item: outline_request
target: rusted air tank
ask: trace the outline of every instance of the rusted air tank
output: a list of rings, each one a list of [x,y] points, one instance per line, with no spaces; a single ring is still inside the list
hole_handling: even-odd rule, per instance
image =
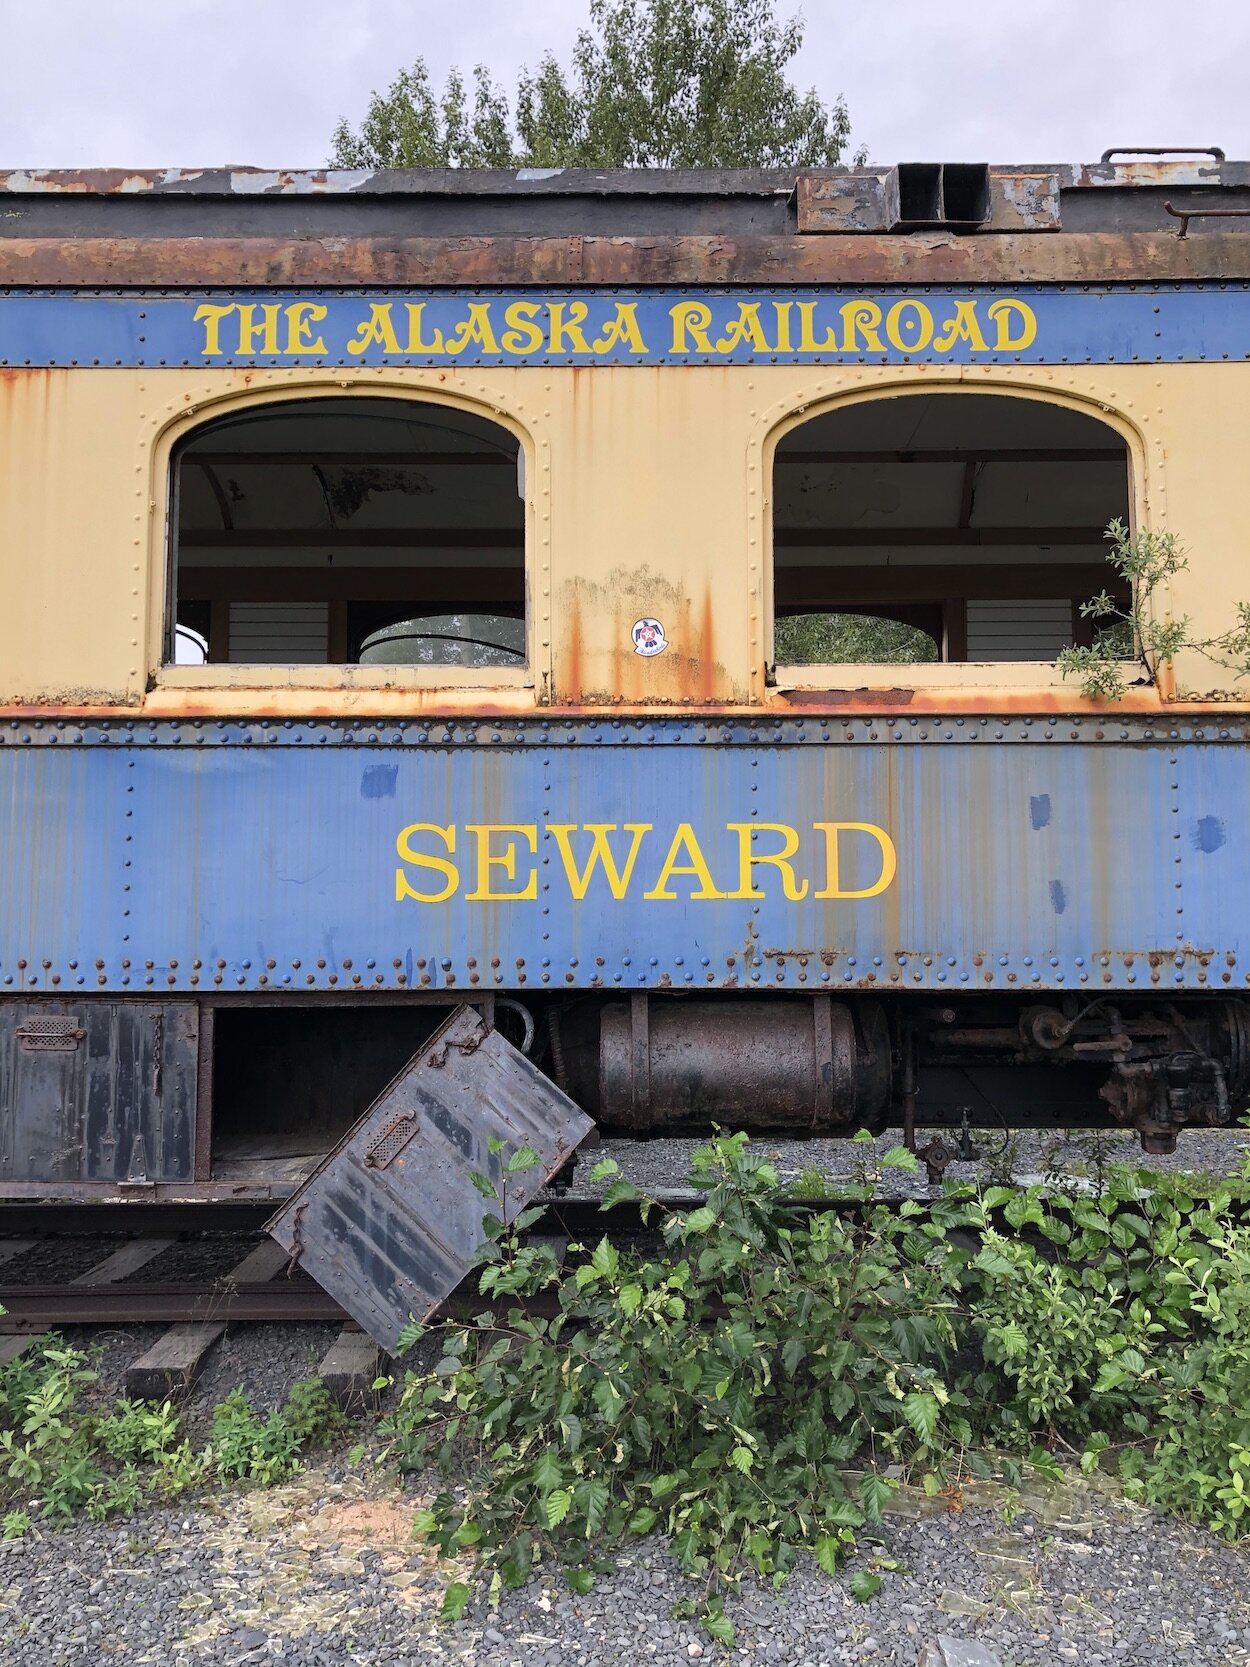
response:
[[[824,994],[798,998],[705,1000],[655,999],[640,991],[628,999],[586,1011],[569,1029],[570,1093],[605,1126],[646,1133],[718,1122],[791,1134],[826,1133],[882,1124],[890,1104],[892,1077],[890,1039],[883,1009],[877,1003],[863,1003],[854,1010]]]

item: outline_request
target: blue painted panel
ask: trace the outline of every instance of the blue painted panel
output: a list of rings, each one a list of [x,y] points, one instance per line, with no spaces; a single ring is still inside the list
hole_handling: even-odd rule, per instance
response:
[[[133,822],[128,762],[96,749],[28,746],[9,749],[0,763],[0,958],[5,983],[23,985],[56,972],[75,984],[96,987],[95,957],[113,959],[122,941],[130,880],[127,834]]]
[[[817,741],[799,726],[728,728],[721,743],[674,719],[631,731],[590,723],[525,733],[525,744],[414,744],[415,735],[348,735],[338,726],[309,724],[228,741],[188,726],[152,725],[148,737],[93,728],[97,742],[0,748],[0,988],[318,989],[801,986],[968,989],[1244,986],[1250,974],[1250,781],[1244,744],[1066,742],[1017,724],[1014,742],[951,727],[948,740],[904,728],[905,743]],[[610,829],[594,862],[595,827]]]
[[[861,289],[851,287],[675,290],[460,290],[351,292],[282,290],[142,292],[8,290],[0,294],[0,366],[463,365],[850,363],[986,363],[1177,362],[1250,358],[1250,285],[1181,283],[1153,286],[1022,285],[1011,290],[983,286]]]
[[[1174,825],[1170,832],[1174,866],[1182,881],[1174,896],[1175,924],[1175,953],[1189,960],[1214,949],[1209,978],[1212,985],[1244,983],[1242,961],[1250,952],[1250,882],[1246,848],[1250,819],[1250,766],[1243,750],[1210,746],[1176,748],[1171,775],[1176,784]]]

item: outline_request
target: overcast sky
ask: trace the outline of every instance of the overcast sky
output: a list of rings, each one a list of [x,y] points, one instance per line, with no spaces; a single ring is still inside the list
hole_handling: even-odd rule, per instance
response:
[[[588,9],[585,0],[172,0],[0,0],[0,167],[158,166],[234,163],[302,167],[324,164],[337,117],[360,118],[371,89],[386,86],[399,68],[421,54],[440,81],[449,64],[485,62],[510,86],[519,65],[534,65],[547,48],[563,57]],[[1231,157],[1250,157],[1250,0],[1212,0],[1187,8],[1172,0],[810,0],[802,7],[780,0],[781,16],[803,9],[808,35],[795,75],[828,98],[846,94],[856,143],[866,145],[872,160],[1088,161],[1115,144],[1220,144]]]

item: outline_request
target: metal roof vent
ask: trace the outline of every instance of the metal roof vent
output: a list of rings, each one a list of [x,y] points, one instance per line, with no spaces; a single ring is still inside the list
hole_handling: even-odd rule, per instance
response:
[[[911,163],[898,165],[898,217],[894,229],[941,226],[970,227],[984,224],[990,217],[990,185],[988,165]]]
[[[991,171],[988,165],[971,163],[906,163],[887,169],[831,170],[800,175],[796,191],[798,232],[903,232],[944,227],[956,231],[1057,229],[1059,222],[1059,181],[1053,170]]]

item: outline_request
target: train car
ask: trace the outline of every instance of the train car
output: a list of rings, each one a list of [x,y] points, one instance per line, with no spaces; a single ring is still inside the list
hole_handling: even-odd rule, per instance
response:
[[[1108,523],[1175,533],[1189,561],[1152,603],[1193,641],[1226,631],[1250,588],[1250,532],[1234,501],[1250,418],[1250,168],[1214,152],[1166,158],[1112,153],[1090,166],[911,165],[804,173],[9,172],[0,191],[0,1198],[215,1200],[286,1197],[456,1007],[473,1006],[601,1127],[648,1135],[718,1123],[781,1134],[841,1134],[889,1121],[1109,1119],[1167,1151],[1182,1128],[1238,1117],[1250,1092],[1250,712],[1245,682],[1188,647],[1115,699],[1086,697],[1055,660],[1097,628],[1081,605],[1103,590],[1128,603],[1106,561]]]

